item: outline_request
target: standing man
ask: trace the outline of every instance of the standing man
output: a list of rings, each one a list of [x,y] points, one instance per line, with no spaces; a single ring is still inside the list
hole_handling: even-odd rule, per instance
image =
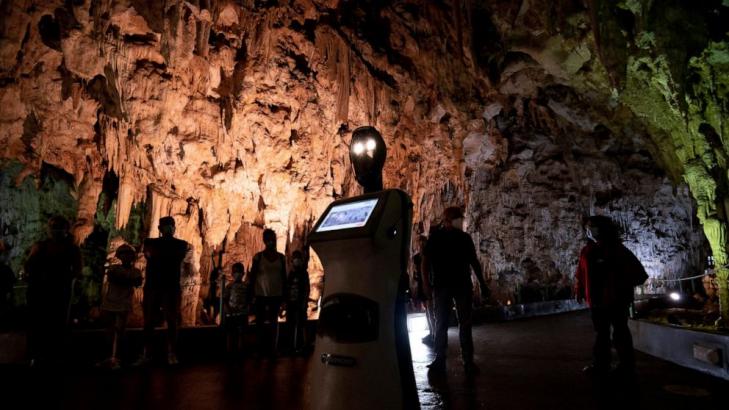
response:
[[[59,362],[62,358],[67,336],[73,280],[81,275],[82,261],[79,247],[74,243],[70,231],[70,222],[62,216],[52,216],[48,222],[49,238],[34,244],[25,263],[25,272],[28,284],[27,295],[29,314],[28,342],[32,366]]]
[[[593,363],[585,368],[585,372],[604,375],[611,369],[611,343],[610,330],[613,329],[613,342],[618,354],[619,364],[616,370],[627,376],[633,375],[635,363],[631,333],[628,326],[629,308],[634,296],[634,287],[644,283],[648,277],[642,265],[635,255],[622,244],[618,228],[610,218],[603,216],[591,216],[585,224],[586,235],[590,241],[581,251],[576,274],[575,294],[578,301],[586,300],[589,306],[596,335],[593,351]]]
[[[453,301],[455,302],[459,326],[459,335],[464,369],[469,374],[474,374],[479,370],[473,361],[474,350],[472,336],[472,316],[473,286],[471,275],[471,268],[479,283],[482,296],[488,292],[476,251],[471,236],[463,231],[463,215],[459,207],[450,207],[444,210],[442,228],[433,232],[427,242],[422,260],[422,272],[430,272],[430,275],[423,275],[423,286],[428,299],[432,298],[432,304],[435,315],[435,360],[428,366],[431,372],[445,373],[446,363],[448,319]]]
[[[302,353],[307,344],[306,335],[307,310],[310,291],[310,282],[306,263],[303,254],[299,249],[292,253],[292,261],[293,269],[289,274],[286,284],[286,322],[291,325],[293,340],[292,346],[294,354]]]
[[[145,280],[143,291],[144,337],[144,352],[137,365],[147,364],[151,359],[153,346],[155,322],[160,308],[164,311],[164,315],[167,327],[168,364],[173,365],[178,363],[177,354],[177,335],[180,318],[181,292],[180,279],[183,272],[186,276],[192,273],[192,258],[193,250],[191,245],[185,241],[175,238],[175,221],[173,217],[167,216],[160,219],[158,228],[160,233],[160,238],[147,238],[144,243],[144,254],[147,261]]]
[[[270,229],[265,229],[263,233],[264,250],[254,255],[250,273],[252,286],[254,294],[254,308],[259,352],[275,356],[276,350],[276,340],[275,333],[278,329],[278,317],[284,293],[284,286],[286,282],[286,265],[285,256],[276,250],[276,233]]]

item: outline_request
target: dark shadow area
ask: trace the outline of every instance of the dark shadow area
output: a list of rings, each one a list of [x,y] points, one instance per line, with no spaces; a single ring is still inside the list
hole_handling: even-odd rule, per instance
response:
[[[474,327],[473,332],[476,349],[475,361],[481,369],[479,374],[467,377],[459,360],[457,329],[449,328],[448,368],[440,379],[428,378],[426,364],[433,360],[432,350],[419,341],[428,329],[410,318],[410,342],[419,397],[422,409],[545,409],[549,408],[570,409],[640,408],[645,409],[722,409],[729,398],[729,383],[641,354],[637,353],[637,378],[634,384],[611,375],[606,379],[592,379],[581,372],[583,365],[589,362],[593,333],[588,312],[574,313],[507,322],[482,324]],[[219,327],[182,328],[180,339],[180,365],[169,367],[160,360],[143,369],[126,367],[116,372],[94,368],[92,358],[83,356],[96,352],[103,354],[96,346],[103,346],[103,334],[99,332],[77,332],[72,341],[72,366],[36,371],[17,365],[0,365],[0,376],[7,402],[22,402],[29,407],[46,403],[56,408],[88,409],[93,408],[159,408],[282,409],[301,408],[306,393],[305,380],[310,357],[280,356],[275,359],[250,357],[225,357],[225,336]],[[141,331],[129,331],[129,351],[134,352],[141,348]],[[245,337],[245,352],[254,347],[254,332],[251,328]],[[157,348],[164,349],[164,335],[161,330],[156,333]],[[284,340],[289,329],[282,323],[280,338]],[[42,394],[38,394],[38,386],[43,386]]]

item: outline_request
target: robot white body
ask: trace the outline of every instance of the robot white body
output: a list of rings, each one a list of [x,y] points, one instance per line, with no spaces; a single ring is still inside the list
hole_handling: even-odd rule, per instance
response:
[[[333,202],[317,223],[308,240],[324,266],[325,283],[314,354],[309,372],[309,407],[316,410],[335,409],[357,410],[418,408],[418,404],[407,332],[402,280],[409,255],[409,235],[411,227],[411,210],[410,199],[403,191],[386,190]]]

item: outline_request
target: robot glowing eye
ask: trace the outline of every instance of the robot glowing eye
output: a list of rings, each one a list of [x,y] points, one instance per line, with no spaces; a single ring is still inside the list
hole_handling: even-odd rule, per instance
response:
[[[366,143],[366,147],[368,151],[373,151],[376,147],[376,141],[373,139],[368,139]]]
[[[355,155],[360,155],[364,152],[365,148],[364,144],[360,142],[358,142],[353,145],[352,150]]]

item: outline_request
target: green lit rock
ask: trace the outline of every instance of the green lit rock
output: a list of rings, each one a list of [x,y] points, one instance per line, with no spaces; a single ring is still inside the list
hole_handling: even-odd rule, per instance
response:
[[[10,265],[17,276],[20,272],[26,256],[33,243],[46,237],[46,224],[49,217],[56,215],[62,215],[71,221],[75,219],[77,211],[77,203],[71,177],[63,171],[49,165],[44,166],[40,175],[37,179],[30,176],[22,178],[23,166],[17,162],[13,161],[0,165],[0,225],[2,225],[3,239],[10,247],[9,256]]]

